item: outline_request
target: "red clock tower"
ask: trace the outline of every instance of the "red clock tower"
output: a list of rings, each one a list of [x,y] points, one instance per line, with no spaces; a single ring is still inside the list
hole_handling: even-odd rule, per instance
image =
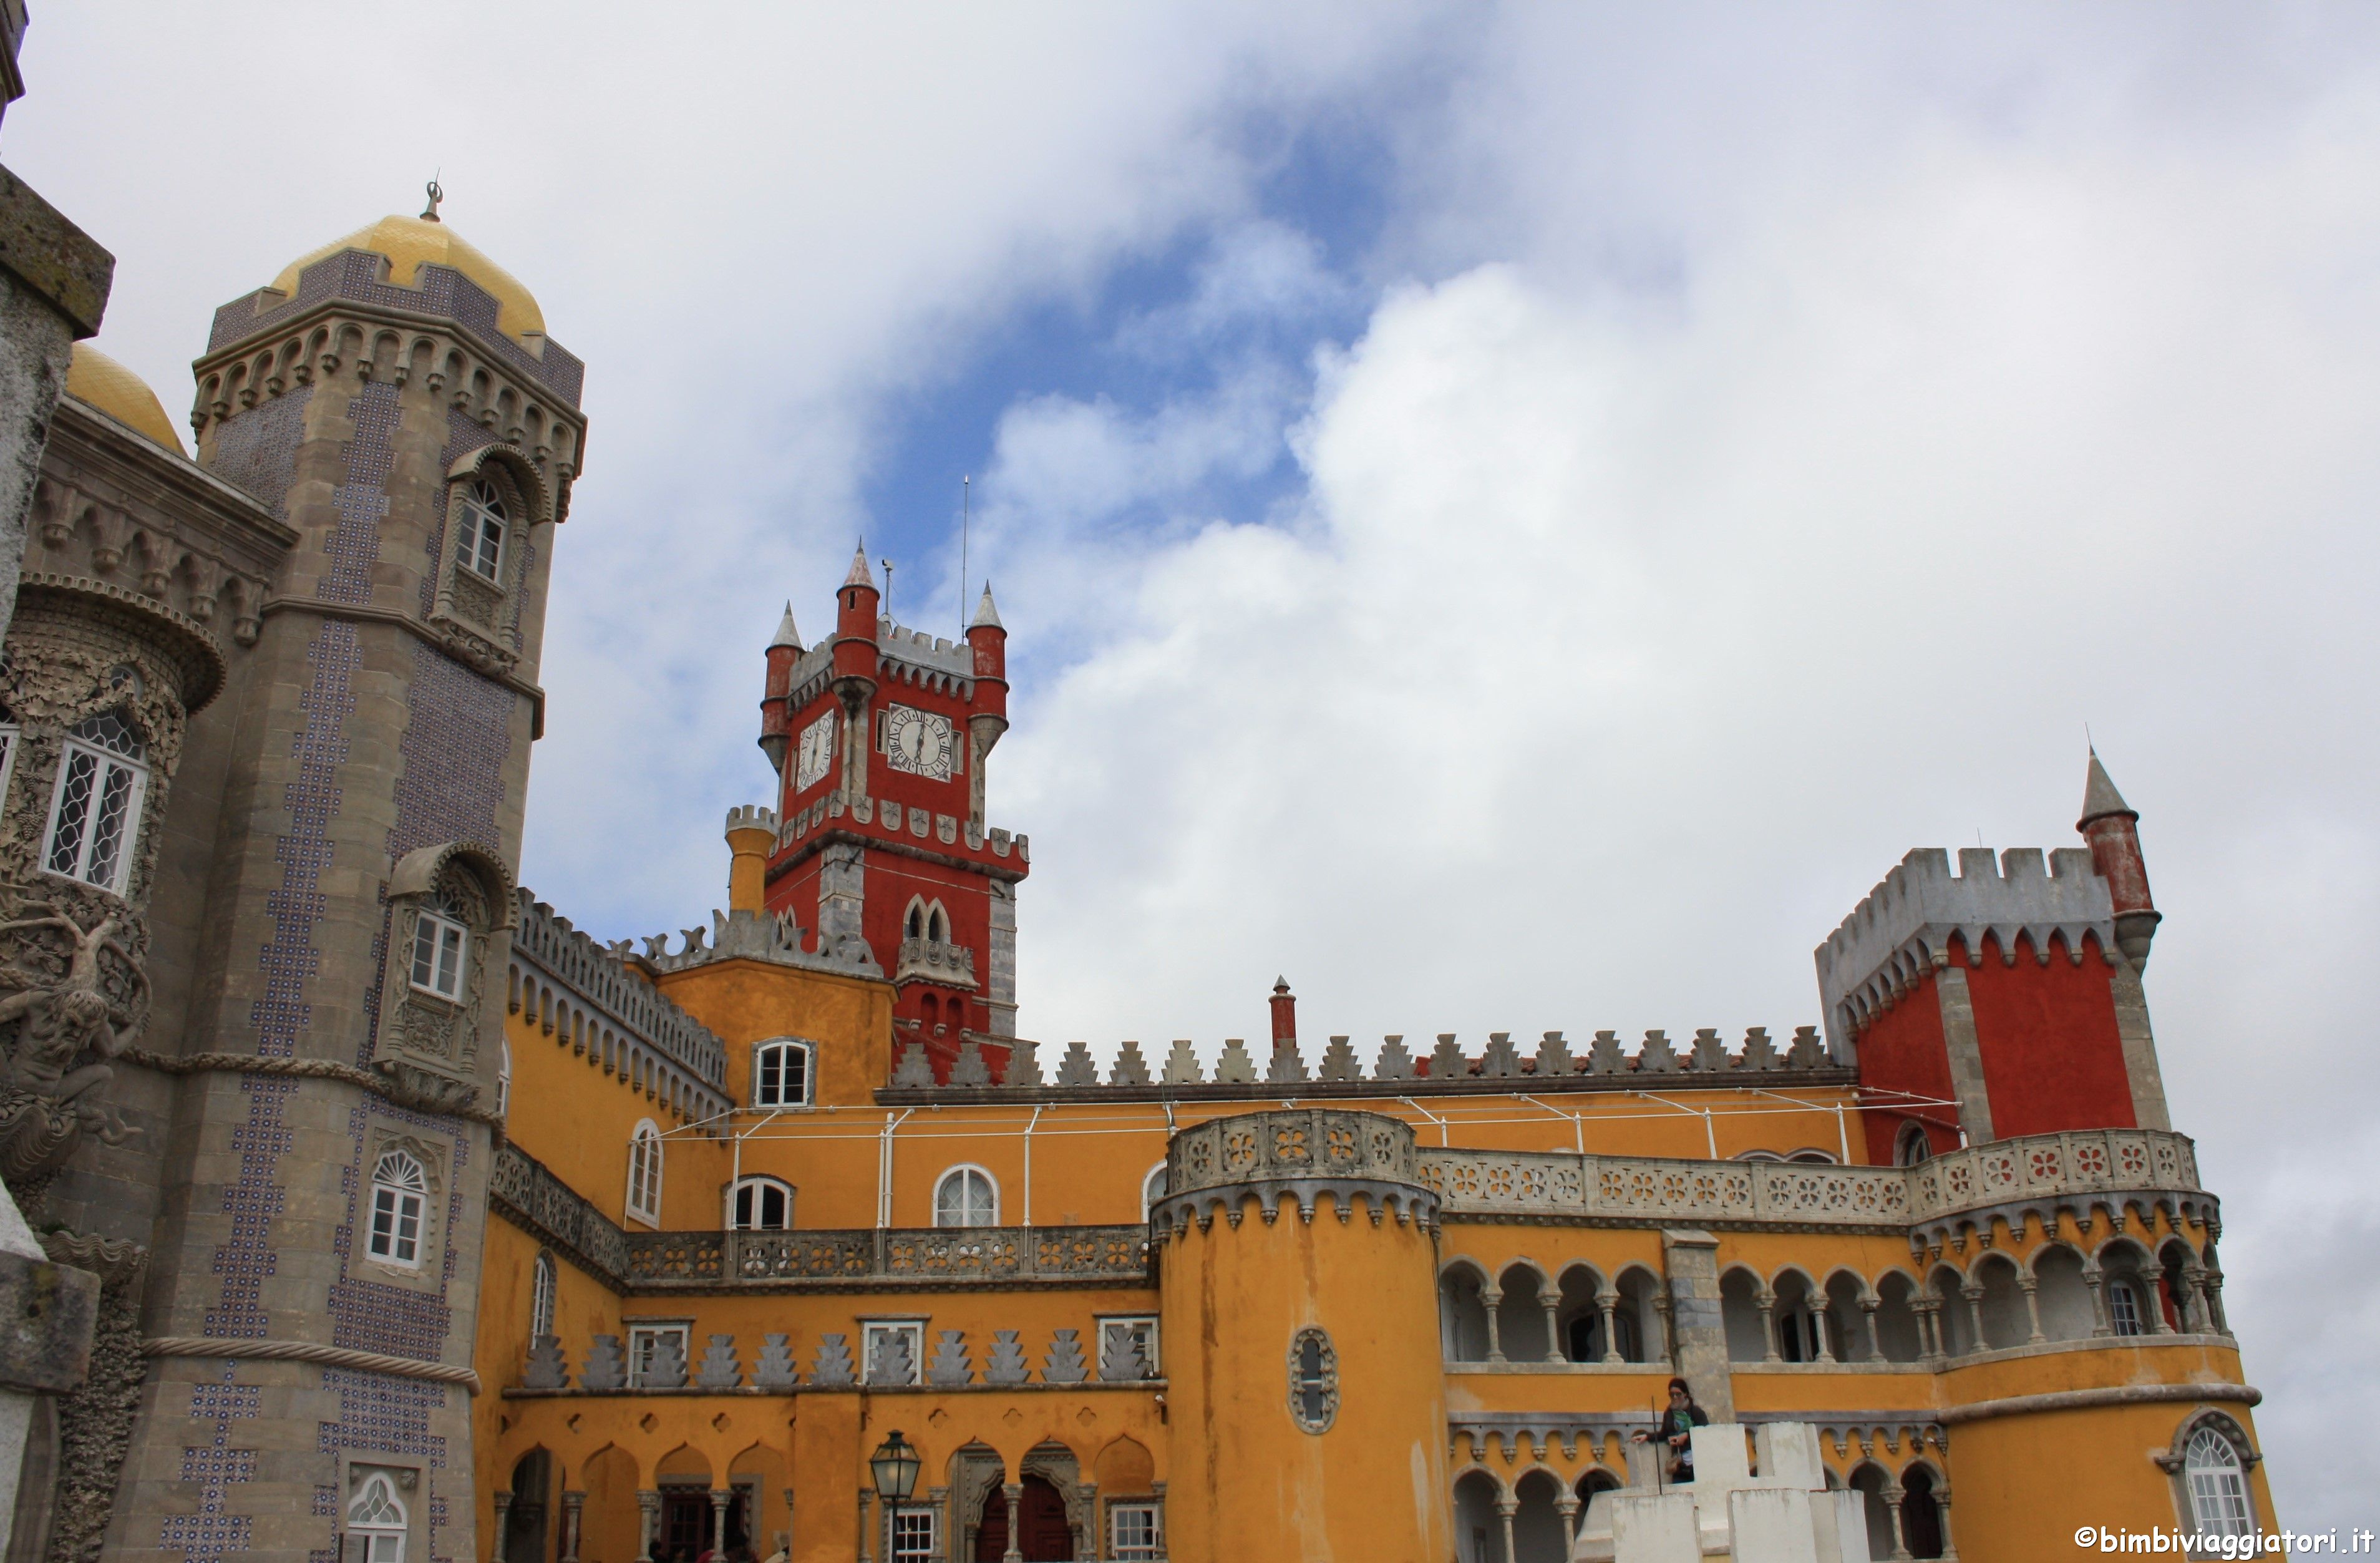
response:
[[[838,593],[834,635],[805,649],[789,608],[768,653],[760,744],[778,771],[781,829],[766,872],[765,908],[817,933],[823,950],[871,964],[896,984],[895,1020],[914,1024],[938,1078],[946,1078],[964,1032],[977,1036],[996,1077],[1009,1050],[990,1039],[1014,1036],[1015,887],[1029,871],[1026,837],[986,827],[986,763],[1006,725],[1005,635],[988,584],[962,643],[902,628],[880,613],[880,597],[862,549]]]

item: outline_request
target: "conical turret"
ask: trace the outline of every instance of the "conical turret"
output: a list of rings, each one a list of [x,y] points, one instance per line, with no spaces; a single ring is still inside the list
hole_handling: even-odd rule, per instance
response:
[[[789,600],[777,631],[766,652],[766,678],[761,704],[762,728],[759,742],[774,770],[783,775],[788,748],[791,714],[788,705],[793,670],[803,650]]]
[[[2136,825],[2139,815],[2124,800],[2094,749],[2089,755],[2083,807],[2077,827],[2089,842],[2095,872],[2109,885],[2119,948],[2136,970],[2143,967],[2161,915],[2154,907]]]

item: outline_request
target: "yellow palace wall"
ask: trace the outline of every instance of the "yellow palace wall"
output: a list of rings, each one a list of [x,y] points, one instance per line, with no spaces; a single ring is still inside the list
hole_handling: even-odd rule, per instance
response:
[[[1027,1451],[1063,1449],[1103,1506],[1122,1490],[1163,1490],[1172,1558],[1192,1563],[1244,1555],[1387,1557],[1417,1532],[1432,1560],[1451,1557],[1450,1484],[1478,1470],[1505,1490],[1536,1469],[1572,1487],[1595,1467],[1624,1479],[1627,1453],[1616,1431],[1476,1431],[1548,1414],[1644,1420],[1671,1371],[1665,1360],[1624,1363],[1445,1362],[1438,1349],[1439,1276],[1466,1264],[1492,1281],[1524,1264],[1551,1281],[1583,1263],[1608,1283],[1633,1266],[1666,1275],[1661,1228],[1447,1217],[1437,1229],[1338,1219],[1324,1213],[1185,1230],[1159,1251],[1152,1284],[953,1284],[853,1291],[810,1285],[649,1288],[625,1297],[562,1254],[554,1329],[577,1371],[589,1340],[641,1320],[690,1321],[691,1355],[714,1333],[732,1336],[747,1376],[764,1334],[783,1334],[805,1381],[796,1392],[653,1390],[602,1394],[520,1390],[537,1239],[507,1219],[489,1222],[477,1362],[480,1523],[518,1458],[541,1446],[556,1459],[555,1487],[586,1494],[580,1559],[628,1563],[638,1556],[636,1494],[677,1480],[706,1487],[761,1476],[756,1539],[791,1530],[797,1559],[851,1558],[860,1543],[867,1453],[897,1426],[926,1459],[918,1493],[950,1485],[962,1446],[989,1447],[1014,1478]],[[1299,1103],[1379,1114],[1411,1126],[1420,1147],[1727,1161],[1746,1152],[1864,1151],[1849,1089],[1604,1091],[1542,1100],[1523,1093],[1367,1097],[1159,1103],[1064,1100],[879,1105],[894,1049],[888,984],[750,960],[722,959],[663,978],[662,989],[725,1043],[725,1094],[748,1103],[752,1044],[791,1035],[815,1044],[815,1105],[772,1114],[743,1106],[716,1123],[675,1116],[523,1010],[510,1017],[513,1142],[630,1233],[647,1229],[625,1211],[629,1133],[649,1117],[665,1132],[662,1230],[716,1234],[735,1176],[773,1175],[796,1189],[795,1230],[877,1227],[930,1227],[936,1181],[954,1165],[978,1166],[997,1181],[1002,1227],[1129,1226],[1144,1221],[1143,1185],[1174,1131]],[[2238,1386],[2238,1350],[2226,1337],[2066,1341],[1937,1362],[1727,1363],[1737,1414],[1856,1411],[1877,1427],[1821,1442],[1830,1470],[1846,1482],[1867,1462],[1897,1477],[1921,1459],[1943,1475],[1957,1557],[2017,1559],[2058,1555],[2081,1523],[2151,1528],[2177,1522],[2172,1480],[2153,1460],[2199,1404],[2188,1398],[1957,1418],[1961,1409],[2070,1391]],[[1988,1252],[2026,1264],[2049,1242],[2094,1246],[2070,1215],[2017,1235],[2003,1218],[1917,1260],[1906,1237],[1783,1227],[1713,1231],[1718,1274],[1924,1278],[1939,1264],[1963,1272]],[[856,1356],[863,1320],[889,1315],[964,1332],[978,1381],[968,1387],[820,1388],[808,1383],[820,1336],[842,1333]],[[1286,1337],[1306,1321],[1323,1324],[1354,1373],[1330,1435],[1298,1431],[1286,1409]],[[1165,1378],[1142,1384],[1097,1383],[1098,1317],[1158,1313]],[[1018,1330],[1038,1381],[996,1387],[980,1381],[993,1330]],[[1050,1338],[1077,1330],[1094,1381],[1072,1386],[1038,1382]],[[2174,1233],[2203,1249],[2207,1229],[2153,1211],[2128,1230],[2152,1250]],[[1948,1427],[1948,1451],[1889,1433],[1896,1422]],[[2207,1401],[2253,1434],[2248,1406],[2235,1397]],[[2261,1517],[2273,1518],[2260,1465],[2251,1475]]]

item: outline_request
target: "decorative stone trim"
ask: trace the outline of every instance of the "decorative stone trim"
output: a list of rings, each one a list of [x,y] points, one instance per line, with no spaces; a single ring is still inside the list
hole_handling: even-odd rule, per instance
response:
[[[257,1338],[187,1337],[148,1337],[141,1342],[141,1353],[149,1358],[187,1357],[245,1361],[255,1360],[297,1361],[462,1386],[474,1397],[481,1393],[481,1383],[473,1369],[307,1342]]]
[[[541,739],[544,729],[545,694],[541,688],[520,677],[510,665],[495,662],[466,643],[451,624],[431,624],[406,612],[364,604],[336,604],[277,595],[265,601],[257,611],[260,620],[285,612],[308,613],[320,617],[393,626],[472,667],[476,672],[531,702],[531,739]]]
[[[212,634],[197,621],[160,599],[92,578],[29,569],[20,578],[18,592],[47,591],[92,599],[154,622],[143,628],[162,627],[175,632],[169,639],[182,665],[180,697],[187,710],[194,713],[209,703],[221,688],[227,674],[226,661]]]
[[[541,1164],[515,1145],[507,1143],[498,1148],[489,1184],[489,1207],[570,1259],[617,1292],[627,1289],[630,1241],[622,1228]]]
[[[2215,1383],[2132,1385],[2011,1397],[1942,1409],[1935,1418],[1946,1427],[2007,1417],[2101,1407],[2204,1401],[2256,1406],[2264,1398],[2260,1390],[2248,1385]]]
[[[333,1080],[351,1085],[404,1108],[475,1122],[491,1128],[501,1141],[504,1131],[503,1119],[491,1110],[455,1100],[443,1077],[430,1077],[425,1071],[395,1070],[379,1074],[332,1060],[237,1054],[208,1053],[174,1056],[131,1047],[117,1056],[123,1060],[176,1078],[208,1071]]]

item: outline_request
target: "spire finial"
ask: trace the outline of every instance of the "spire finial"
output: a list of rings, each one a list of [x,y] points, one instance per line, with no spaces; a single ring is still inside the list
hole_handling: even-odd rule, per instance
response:
[[[790,647],[799,651],[801,642],[789,599],[785,604],[782,620],[770,649],[773,650],[779,647]]]
[[[866,556],[863,537],[856,547],[854,559],[844,584],[847,586],[864,586],[873,589],[875,584]]]
[[[437,208],[445,197],[439,180],[434,177],[426,186],[427,205],[420,215],[423,220],[433,222],[441,222]]]
[[[990,583],[988,580],[980,596],[977,611],[969,628],[983,628],[1004,629],[995,605]]]
[[[2120,814],[2137,820],[2137,812],[2131,809],[2116,788],[2094,748],[2090,751],[2086,777],[2086,792],[2078,830],[2099,818]]]

